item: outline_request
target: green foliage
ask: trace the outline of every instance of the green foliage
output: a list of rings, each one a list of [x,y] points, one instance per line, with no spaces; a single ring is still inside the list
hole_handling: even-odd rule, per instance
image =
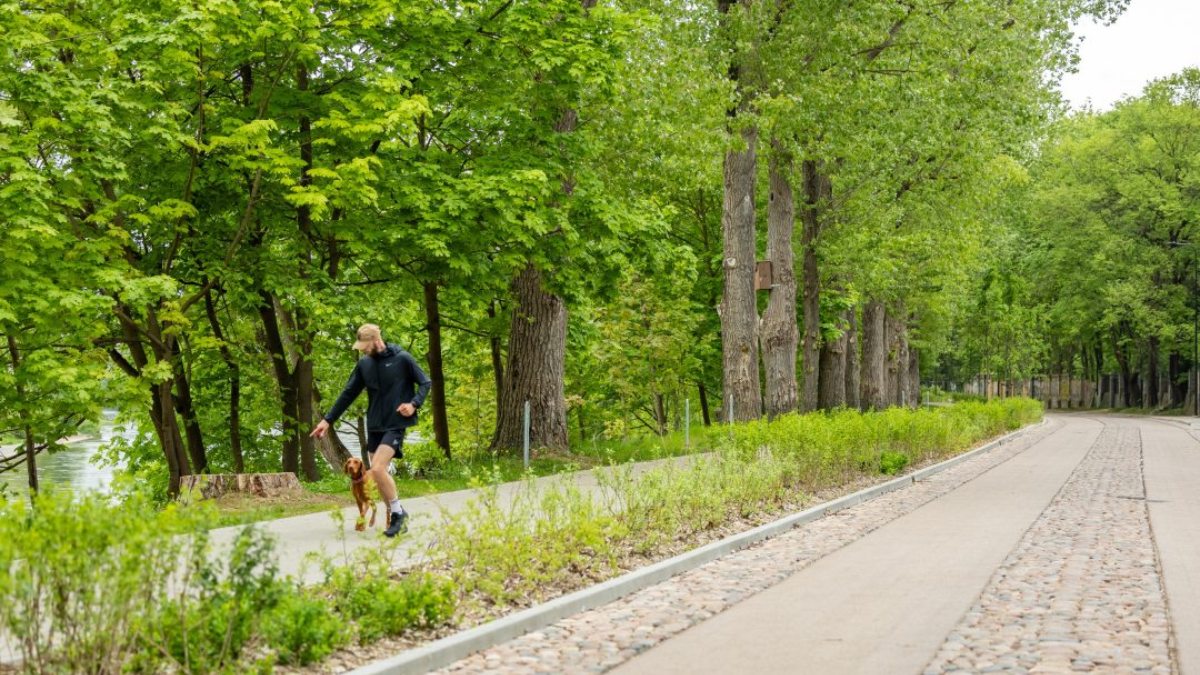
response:
[[[327,582],[309,590],[279,575],[273,541],[254,528],[243,529],[226,551],[213,548],[206,531],[212,516],[206,509],[168,507],[159,511],[135,495],[119,505],[99,497],[49,491],[38,496],[35,509],[23,501],[0,503],[0,563],[12,573],[0,576],[0,634],[21,637],[16,647],[25,673],[235,673],[269,671],[275,660],[301,666],[324,658],[356,637],[363,642],[445,622],[455,610],[453,588],[442,578],[421,572],[395,579],[381,551],[366,552],[343,568],[326,561]]]
[[[496,486],[483,486],[467,507],[454,513],[445,513],[438,529],[436,549],[451,570],[453,586],[465,597],[483,597],[490,603],[508,604],[542,598],[562,587],[580,573],[605,576],[615,569],[615,552],[624,530],[614,516],[568,481],[539,485],[531,482],[523,485],[511,499],[502,498]]]
[[[0,370],[0,432],[30,430],[38,444],[53,444],[72,425],[113,404],[143,432],[110,452],[165,499],[191,464],[206,462],[211,471],[271,471],[337,393],[353,360],[346,347],[351,327],[371,319],[420,358],[428,349],[423,290],[438,288],[453,450],[469,455],[486,451],[497,411],[492,356],[502,365],[513,300],[508,282],[516,271],[534,265],[570,308],[565,390],[571,401],[569,432],[581,442],[679,429],[683,402],[722,398],[718,306],[722,283],[722,158],[731,145],[730,111],[761,132],[761,156],[791,160],[796,187],[804,161],[823,165],[835,187],[819,248],[826,315],[859,298],[905,299],[922,358],[949,351],[976,295],[987,306],[970,319],[1011,338],[1002,354],[995,337],[965,336],[981,368],[1025,374],[1042,348],[1023,290],[1012,301],[968,282],[971,271],[991,242],[986,233],[1011,219],[994,207],[1026,182],[1025,160],[1054,101],[1045,85],[1070,61],[1069,24],[1085,13],[1109,13],[1122,3],[1099,0],[992,0],[911,8],[880,0],[851,5],[811,1],[772,11],[768,2],[732,3],[724,16],[716,3],[491,0],[458,4],[365,0],[322,8],[289,0],[177,7],[117,0],[93,7],[53,0],[10,16],[0,80],[0,174],[6,245],[0,249],[0,333],[13,339],[20,364]],[[1109,288],[1115,299],[1178,340],[1170,296],[1135,282]],[[1140,217],[1188,185],[1140,177]],[[311,383],[317,411],[290,405],[288,394]],[[432,451],[409,464],[419,473],[438,473],[440,460]],[[186,421],[185,448],[174,448],[174,419]],[[176,415],[154,412],[165,399]],[[310,461],[304,479],[320,477]]]
[[[432,442],[426,442],[417,444],[407,444],[403,449],[403,466],[413,477],[430,477],[442,474],[450,465],[450,460],[447,459],[445,451]]]
[[[885,450],[881,452],[879,472],[886,475],[897,475],[910,463],[910,457],[906,453]]]
[[[142,654],[153,660],[152,655],[162,654],[168,663],[187,672],[234,672],[241,667],[243,654],[259,631],[260,616],[273,611],[286,594],[295,592],[289,581],[279,578],[273,542],[259,530],[252,527],[241,531],[226,555],[214,556],[205,533],[194,535],[177,593],[157,606],[158,616],[147,626]]]
[[[350,638],[350,627],[341,616],[330,612],[329,604],[322,596],[303,593],[284,596],[276,606],[262,618],[262,633],[266,641],[276,649],[283,664],[303,666],[320,661],[348,643]]]
[[[1195,280],[1197,207],[1193,198],[1200,156],[1200,73],[1190,68],[1180,74],[1151,83],[1140,96],[1126,98],[1106,113],[1087,110],[1068,115],[1053,125],[1030,166],[1030,180],[1011,184],[1003,192],[996,211],[998,226],[990,235],[986,265],[959,306],[953,361],[970,376],[983,371],[998,380],[1073,373],[1094,380],[1101,374],[1121,373],[1126,407],[1139,404],[1142,386],[1132,378],[1156,380],[1160,371],[1173,376],[1171,398],[1159,405],[1179,404],[1186,378],[1181,361],[1191,361]],[[1143,404],[1150,405],[1157,397],[1157,387],[1151,387]]]
[[[451,584],[445,578],[419,572],[395,578],[390,558],[384,549],[360,548],[345,566],[335,566],[327,559],[324,564],[325,580],[320,588],[332,608],[342,617],[354,622],[354,632],[359,642],[365,644],[383,637],[399,635],[409,628],[435,626],[449,619],[456,606]]]
[[[8,572],[0,576],[0,633],[21,637],[16,647],[26,673],[120,673],[125,663],[144,653],[146,636],[155,630],[161,600],[172,595],[171,577],[187,551],[186,536],[204,524],[205,514],[170,507],[159,512],[146,502],[133,499],[118,507],[98,496],[61,492],[42,492],[34,509],[24,502],[0,502],[0,567]]]

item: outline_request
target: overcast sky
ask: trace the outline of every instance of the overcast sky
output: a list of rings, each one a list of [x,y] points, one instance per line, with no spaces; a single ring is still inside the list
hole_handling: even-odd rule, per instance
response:
[[[1113,25],[1108,26],[1087,22],[1077,27],[1076,33],[1084,38],[1079,51],[1080,61],[1077,73],[1065,74],[1062,84],[1063,97],[1075,108],[1082,107],[1089,98],[1094,108],[1101,110],[1110,108],[1114,102],[1127,95],[1138,95],[1148,81],[1178,72],[1187,66],[1200,67],[1200,0],[1131,0],[1129,7]]]

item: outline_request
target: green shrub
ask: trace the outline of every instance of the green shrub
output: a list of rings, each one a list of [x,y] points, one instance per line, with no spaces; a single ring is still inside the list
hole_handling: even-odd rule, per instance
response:
[[[879,472],[886,475],[898,475],[909,463],[910,459],[908,455],[902,452],[885,451],[881,454],[880,461]]]
[[[430,477],[438,475],[450,464],[445,455],[445,451],[433,442],[427,441],[422,443],[406,444],[403,448],[403,468],[415,477]]]
[[[264,639],[275,649],[283,664],[304,666],[323,659],[348,643],[352,634],[348,622],[332,612],[330,602],[319,596],[306,593],[300,593],[285,596],[262,620],[262,631]]]
[[[0,634],[20,637],[15,647],[27,673],[119,673],[144,644],[143,635],[154,624],[160,599],[168,596],[171,575],[183,557],[186,540],[182,535],[202,529],[208,513],[167,508],[158,512],[141,497],[119,505],[93,494],[50,490],[39,494],[36,510],[24,501],[0,503],[0,569],[9,572],[0,576]]]
[[[244,651],[257,635],[260,614],[271,612],[286,594],[297,592],[293,583],[279,577],[274,551],[274,542],[258,529],[251,527],[240,532],[227,555],[215,556],[209,544],[207,531],[196,534],[190,546],[186,567],[171,599],[161,603],[156,619],[145,633],[145,649],[162,655],[185,672],[199,673],[224,672],[239,664]]]
[[[454,584],[462,595],[480,594],[498,604],[542,598],[548,589],[572,577],[572,570],[614,569],[616,545],[622,532],[615,518],[594,500],[569,481],[562,481],[545,488],[528,481],[509,502],[501,498],[496,486],[483,487],[465,508],[455,513],[444,513],[435,546],[452,571]]]
[[[343,618],[353,622],[358,642],[365,644],[383,637],[398,635],[412,627],[430,627],[444,622],[452,616],[456,604],[452,586],[446,579],[426,573],[413,573],[395,580],[387,550],[365,547],[355,551],[348,565],[336,566],[327,559],[324,566],[325,580],[319,591]]]

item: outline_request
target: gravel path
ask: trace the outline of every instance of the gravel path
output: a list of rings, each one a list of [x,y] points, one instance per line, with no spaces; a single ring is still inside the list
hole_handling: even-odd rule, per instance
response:
[[[1011,443],[960,464],[911,487],[888,494],[814,522],[597,609],[580,614],[468,658],[437,672],[507,675],[534,673],[560,673],[564,675],[600,673],[618,666],[658,644],[781,582],[814,562],[951,491],[1021,453],[1059,428],[1062,422],[1053,421]]]

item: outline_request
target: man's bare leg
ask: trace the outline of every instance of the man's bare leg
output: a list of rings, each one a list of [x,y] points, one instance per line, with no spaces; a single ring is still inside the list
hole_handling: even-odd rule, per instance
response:
[[[371,457],[371,472],[385,504],[389,505],[398,498],[398,492],[392,477],[388,472],[388,468],[395,455],[395,449],[386,445],[380,445]]]

